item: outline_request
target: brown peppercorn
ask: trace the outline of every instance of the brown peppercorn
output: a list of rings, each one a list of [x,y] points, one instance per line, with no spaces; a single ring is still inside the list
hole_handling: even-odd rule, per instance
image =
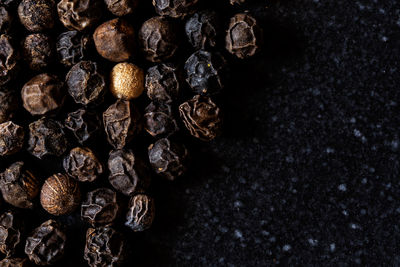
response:
[[[110,76],[110,90],[113,95],[117,98],[126,100],[130,100],[136,98],[140,96],[144,90],[144,71],[136,65],[129,63],[119,63],[113,67]]]
[[[150,228],[154,219],[155,214],[155,210],[154,199],[146,195],[142,194],[139,194],[134,196],[130,199],[128,213],[127,211],[125,225],[129,227],[133,231],[137,232],[146,230]]]
[[[0,215],[0,251],[8,257],[12,256],[15,252],[16,249],[20,244],[22,240],[24,232],[24,221],[19,213],[12,211],[7,211]],[[0,267],[3,266],[0,262]]]
[[[44,73],[45,74],[40,74],[34,77],[23,86],[21,93],[24,108],[33,115],[43,115],[56,110],[60,108],[64,102],[65,96],[64,87],[64,83],[55,76],[50,74]]]
[[[196,4],[197,4],[199,0],[153,0],[153,4],[157,13],[160,15],[165,16],[163,15],[169,16],[174,18],[183,17],[190,14],[195,10]]]
[[[139,1],[140,0],[105,0],[105,3],[109,11],[116,16],[124,16],[130,14],[132,14],[138,5]]]
[[[18,66],[17,62],[19,59],[19,54],[17,49],[15,49],[14,43],[11,37],[5,34],[1,34],[0,37],[0,85],[3,85],[15,78],[18,70]]]
[[[104,77],[100,72],[99,74],[98,66],[96,62],[88,61],[81,61],[72,67],[68,73],[66,77],[66,82],[68,89],[69,94],[72,96],[75,102],[80,104],[87,105],[93,103],[93,104],[102,102],[105,91],[106,85]]]
[[[38,195],[39,191],[40,184],[38,179],[29,171],[25,167],[23,162],[16,162],[7,168],[4,172],[0,174],[0,189],[2,193],[4,200],[8,203],[16,207],[21,208],[32,208],[33,204],[32,200]]]
[[[82,108],[74,112],[69,113],[66,119],[64,124],[66,128],[72,131],[74,136],[75,136],[79,143],[83,144],[85,142],[93,136],[99,131],[101,123],[100,119],[97,113],[87,110]]]
[[[28,258],[6,258],[0,261],[0,267],[32,267],[32,265]]]
[[[6,87],[0,87],[0,123],[3,123],[10,120],[14,117],[15,113],[18,109],[19,105],[19,99],[15,90],[11,90],[10,88]]]
[[[70,151],[69,155],[64,158],[63,165],[64,169],[68,175],[77,180],[81,182],[92,182],[97,179],[99,175],[103,173],[103,169],[102,165],[98,159],[94,154],[91,149],[85,147],[85,148],[76,147]]]
[[[213,139],[218,136],[221,130],[222,119],[221,117],[220,110],[211,98],[203,96],[197,95],[192,99],[187,101],[180,105],[179,110],[182,119],[186,127],[190,131],[191,135],[204,141],[209,141]]]
[[[106,22],[97,27],[93,35],[93,39],[97,50],[100,55],[108,60],[115,62],[121,62],[126,61],[132,57],[135,47],[135,31],[133,27],[126,21],[122,19],[118,18]]]
[[[173,115],[171,106],[167,104],[152,102],[146,107],[144,117],[144,125],[145,129],[148,133],[154,137],[167,137],[175,133],[179,130],[177,123]]]
[[[16,124],[11,121],[0,124],[0,156],[5,156],[14,154],[21,150],[24,143],[24,131],[22,127]]]
[[[38,71],[42,70],[46,68],[51,64],[54,59],[55,53],[54,48],[54,44],[52,40],[48,35],[41,33],[32,34],[27,36],[24,41],[23,46],[23,52],[24,58],[28,65],[32,70]]]
[[[82,31],[95,25],[100,19],[102,15],[102,6],[101,0],[61,0],[57,5],[57,9],[60,20],[64,25],[67,29],[74,30]]]
[[[43,185],[41,190],[40,201],[43,208],[49,213],[56,216],[68,214],[72,213],[80,204],[81,195],[80,194],[79,183],[66,175],[58,173],[48,178]]]
[[[8,11],[6,7],[2,6],[0,6],[0,32],[8,34],[10,32],[13,22],[13,18],[12,13]]]
[[[134,105],[128,101],[124,100],[119,100],[110,106],[103,114],[103,122],[107,136],[108,142],[116,149],[122,149],[134,136],[140,132],[142,128],[141,117],[138,111]]]
[[[179,46],[179,38],[178,33],[179,31],[175,23],[165,17],[153,17],[143,23],[139,33],[139,40],[143,51],[145,55],[146,59],[152,62],[159,62],[167,60],[174,56]]]
[[[86,58],[89,53],[92,46],[92,40],[91,35],[81,33],[77,31],[68,31],[59,35],[57,39],[56,48],[60,62],[67,67],[71,67]]]
[[[25,27],[28,30],[32,32],[39,32],[53,28],[56,20],[55,4],[54,0],[22,0],[18,7],[18,14],[21,22]]]
[[[88,192],[86,201],[82,203],[81,210],[81,217],[95,227],[98,226],[103,226],[110,225],[116,218],[119,212],[119,206],[117,200],[117,194],[113,190],[106,188],[100,188],[93,191]]]
[[[147,95],[151,100],[164,103],[171,103],[176,100],[179,94],[180,88],[179,76],[176,69],[173,65],[161,63],[148,69],[145,82],[145,87],[147,91]]]
[[[226,39],[226,49],[232,54],[236,55],[238,58],[243,59],[248,58],[255,55],[260,50],[262,43],[262,30],[257,23],[256,19],[249,15],[250,14],[240,13],[231,18],[229,28],[227,32]]]

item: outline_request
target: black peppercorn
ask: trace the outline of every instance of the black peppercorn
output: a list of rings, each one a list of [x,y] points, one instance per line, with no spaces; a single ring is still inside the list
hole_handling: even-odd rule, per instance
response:
[[[188,129],[192,136],[196,137],[204,141],[209,141],[213,139],[218,136],[221,130],[222,119],[221,117],[220,110],[211,98],[197,95],[190,100],[180,105],[179,110],[182,119],[187,129]]]
[[[155,210],[154,199],[146,195],[142,194],[139,194],[134,196],[130,199],[128,213],[127,211],[125,225],[129,227],[132,230],[136,232],[143,231],[151,227],[155,214]]]
[[[72,149],[69,154],[65,157],[63,162],[63,166],[67,174],[73,178],[81,182],[92,182],[97,179],[99,175],[103,173],[103,168],[100,162],[94,154],[91,149],[84,147],[86,148],[75,147],[77,148]]]
[[[1,34],[0,37],[0,85],[3,85],[15,78],[18,70],[18,66],[17,62],[19,58],[18,50],[15,49],[14,43],[11,37],[5,34]]]
[[[10,32],[13,22],[13,17],[11,13],[3,6],[0,6],[0,32],[8,34]]]
[[[108,167],[110,172],[109,180],[111,185],[118,191],[128,196],[139,192],[145,189],[149,186],[150,182],[150,177],[146,166],[143,161],[134,156],[133,152],[130,150],[114,150],[110,152],[108,163]]]
[[[95,190],[88,193],[86,201],[82,203],[81,210],[81,217],[92,225],[95,226],[103,226],[110,225],[116,218],[119,212],[119,206],[117,202],[117,194],[113,190],[106,188],[100,188]]]
[[[64,25],[67,29],[74,30],[82,31],[93,26],[98,22],[102,15],[102,7],[101,9],[102,1],[100,0],[61,0],[57,5],[57,9],[60,20]]]
[[[216,12],[208,10],[206,11],[202,11],[195,14],[186,22],[185,29],[186,34],[191,45],[196,49],[206,49],[215,47],[217,42],[217,36],[220,30],[218,18]]]
[[[213,53],[202,50],[199,50],[190,56],[186,63],[185,62],[186,80],[189,85],[196,94],[210,94],[210,95],[219,93],[224,87],[225,71],[226,62],[224,58],[218,53]]]
[[[56,44],[56,48],[60,61],[63,65],[67,67],[71,67],[86,58],[89,53],[92,44],[92,40],[90,35],[81,33],[77,31],[68,31],[59,35]]]
[[[144,119],[144,125],[145,129],[148,133],[154,137],[167,137],[173,134],[179,130],[177,123],[172,113],[172,109],[170,105],[154,102],[153,102],[147,106],[145,110]]]
[[[139,1],[140,0],[105,0],[105,3],[109,11],[113,14],[117,16],[124,16],[130,14],[132,14],[138,5]]]
[[[8,211],[1,214],[0,219],[0,251],[8,257],[12,256],[17,248],[20,244],[22,240],[24,232],[24,222],[20,214],[16,212],[12,211]]]
[[[101,123],[100,119],[97,113],[87,110],[82,108],[74,112],[68,114],[64,124],[66,128],[72,131],[78,142],[82,144],[96,134],[99,130]]]
[[[54,44],[52,40],[48,35],[41,33],[33,34],[27,36],[24,41],[23,46],[23,52],[24,58],[28,65],[32,70],[38,71],[42,70],[46,68],[51,64],[54,59],[55,52],[54,51]]]
[[[192,13],[195,9],[196,5],[199,1],[200,0],[153,0],[153,4],[157,13],[164,16],[164,15],[176,18],[185,16]]]
[[[39,32],[53,28],[56,20],[55,4],[54,0],[22,0],[18,7],[18,14],[21,22],[25,27],[28,30],[32,32]]]
[[[7,87],[0,87],[0,123],[2,123],[6,122],[10,120],[14,117],[15,113],[18,109],[19,103],[16,91],[11,89]]]
[[[180,89],[180,85],[179,76],[175,67],[170,64],[161,63],[148,69],[146,76],[145,85],[146,91],[149,98],[154,101],[166,103],[171,103],[176,100],[179,94]]]
[[[155,172],[160,175],[171,181],[182,175],[186,172],[187,168],[188,153],[187,149],[183,145],[172,142],[165,138],[159,140],[153,144],[149,146],[148,150],[149,160],[152,167]]]
[[[21,150],[22,147],[24,143],[24,131],[22,127],[16,124],[11,121],[0,124],[0,156],[5,156],[14,154]]]
[[[31,261],[38,265],[49,265],[53,264],[59,260],[64,254],[66,241],[67,239],[66,234],[62,226],[53,220],[48,220],[35,229],[27,239],[25,247],[25,252]]]
[[[235,55],[241,59],[247,58],[253,56],[260,50],[262,42],[262,30],[257,23],[256,19],[248,14],[242,13],[238,14],[231,18],[229,28],[227,32],[226,39],[226,48],[230,53]]]
[[[98,67],[96,62],[88,61],[81,61],[72,67],[68,73],[66,77],[66,82],[68,89],[69,94],[72,96],[75,102],[80,104],[87,105],[91,103],[98,103],[102,101],[105,93],[105,89],[106,85],[104,77],[101,73],[99,73]]]
[[[145,21],[140,30],[139,34],[139,38],[141,45],[141,47],[146,57],[146,59],[152,62],[159,62],[167,60],[174,56],[177,50],[179,45],[179,41],[178,30],[176,24],[172,21],[164,17],[154,17],[146,21]]]

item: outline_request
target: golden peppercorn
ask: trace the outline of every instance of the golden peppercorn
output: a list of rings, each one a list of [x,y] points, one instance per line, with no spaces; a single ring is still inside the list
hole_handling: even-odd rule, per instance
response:
[[[144,85],[145,75],[143,70],[137,66],[133,64],[129,63],[120,63],[115,65],[111,72],[110,77],[110,90],[113,95],[117,98],[126,100],[130,100],[136,98],[140,96],[144,90]]]

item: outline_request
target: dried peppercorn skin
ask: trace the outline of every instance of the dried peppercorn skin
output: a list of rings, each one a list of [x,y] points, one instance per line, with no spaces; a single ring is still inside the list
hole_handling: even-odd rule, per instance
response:
[[[101,123],[100,119],[97,113],[87,110],[82,108],[74,112],[69,113],[66,118],[64,124],[67,129],[71,130],[76,138],[80,144],[82,144],[92,137],[99,131]]]
[[[67,29],[74,30],[82,31],[95,25],[100,19],[102,15],[101,0],[61,0],[57,5],[57,9],[60,20],[64,25]]]
[[[154,219],[155,213],[155,208],[154,199],[146,195],[142,194],[137,194],[139,195],[132,196],[129,203],[128,213],[127,211],[125,225],[135,232],[138,232],[146,230],[150,228]]]
[[[218,18],[216,12],[208,10],[195,13],[191,18],[189,18],[185,25],[185,31],[189,41],[192,46],[196,49],[206,49],[215,47],[217,43],[217,36],[220,30]]]
[[[154,137],[167,137],[175,133],[179,130],[177,123],[173,115],[171,105],[153,102],[146,107],[144,117],[144,127],[147,132]]]
[[[75,30],[73,31],[68,31],[63,33],[59,35],[57,39],[56,48],[60,62],[67,67],[71,67],[76,64],[85,59],[89,53],[89,49],[91,48],[92,43],[92,39],[90,35],[81,33]]]
[[[3,6],[0,6],[0,32],[3,33],[8,34],[10,31],[12,27],[14,18],[11,12],[9,12],[7,8]]]
[[[175,18],[184,17],[194,12],[196,6],[199,1],[200,0],[153,0],[153,5],[155,8],[156,12],[160,15],[165,16],[169,16]]]
[[[103,168],[101,163],[95,155],[92,150],[86,147],[77,147],[72,149],[68,155],[64,158],[63,165],[64,169],[68,175],[80,182],[92,182],[98,178],[103,172]]]
[[[3,85],[14,79],[17,74],[19,68],[18,67],[19,53],[11,37],[5,34],[0,34],[0,69],[2,70],[0,73],[0,85]]]
[[[139,1],[140,0],[105,0],[105,3],[109,11],[116,16],[124,16],[133,13],[138,5]]]
[[[21,216],[17,212],[13,211],[7,211],[0,215],[0,251],[8,257],[12,256],[15,252],[17,246],[19,246],[22,241],[23,236],[24,232],[24,222]]]
[[[11,121],[0,124],[0,156],[5,156],[14,154],[21,150],[24,143],[24,131],[22,127],[16,124]]]
[[[54,0],[22,0],[18,7],[18,13],[20,20],[20,22],[24,25],[26,29],[32,32],[40,32],[51,29],[54,27],[56,19],[56,14],[55,9],[56,5]]]
[[[147,93],[147,95],[151,100],[164,103],[171,103],[176,100],[179,94],[180,90],[180,85],[179,76],[176,69],[173,65],[161,63],[148,69],[145,80],[145,86]]]

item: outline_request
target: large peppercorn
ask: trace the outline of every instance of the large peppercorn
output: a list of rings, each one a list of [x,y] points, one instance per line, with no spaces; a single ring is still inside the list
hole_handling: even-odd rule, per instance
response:
[[[23,162],[16,162],[7,168],[4,172],[0,174],[0,189],[2,193],[4,200],[8,203],[16,207],[21,208],[33,208],[33,199],[38,195],[40,183],[30,171],[26,170]]]
[[[179,45],[179,40],[178,31],[176,24],[172,21],[164,17],[154,17],[146,21],[145,21],[140,30],[139,34],[139,38],[141,45],[141,47],[146,57],[146,59],[152,62],[159,62],[167,60],[174,56],[177,50]]]
[[[24,143],[24,131],[22,127],[16,124],[11,121],[0,124],[0,156],[5,156],[14,154],[21,150]]]
[[[42,70],[46,68],[51,64],[54,59],[55,52],[54,51],[54,44],[52,40],[48,35],[40,33],[35,33],[37,34],[32,34],[27,36],[24,41],[23,46],[23,52],[24,58],[28,64],[29,67],[33,70],[38,71]]]
[[[82,108],[74,112],[68,114],[64,124],[66,128],[72,131],[78,142],[82,144],[93,136],[99,131],[101,123],[100,119],[97,113],[87,110]]]
[[[63,130],[60,122],[51,119],[43,118],[31,123],[29,126],[30,131],[29,136],[29,140],[28,142],[29,146],[27,150],[33,155],[40,159],[46,156],[60,156],[66,151],[68,143]]]
[[[61,34],[58,37],[56,45],[56,49],[61,63],[67,67],[71,67],[86,58],[87,54],[88,54],[92,44],[92,40],[90,35],[81,33],[77,31],[69,31]]]
[[[55,76],[50,74],[44,73],[34,77],[24,85],[21,91],[21,94],[24,108],[33,115],[43,115],[50,112],[54,111],[60,108],[64,102],[65,96],[64,87],[64,83]]]
[[[68,87],[68,92],[73,98],[75,102],[80,104],[87,105],[91,103],[97,103],[102,101],[105,93],[106,84],[103,75],[98,71],[98,67],[96,62],[88,61],[81,61],[72,67],[68,73],[66,77],[66,83]]]
[[[140,0],[105,0],[105,3],[109,11],[116,16],[124,16],[130,14],[132,14],[138,5],[139,1]]]
[[[169,180],[173,181],[178,177],[183,175],[187,169],[188,151],[183,145],[172,142],[165,138],[159,140],[153,144],[149,146],[148,150],[149,160],[152,167],[155,172]]]
[[[121,266],[124,261],[126,257],[127,248],[126,241],[123,235],[112,228],[108,227],[101,227],[96,229],[92,228],[89,228],[86,235],[86,242],[84,254],[84,257],[90,267]]]
[[[6,87],[1,87],[0,90],[0,123],[3,123],[10,120],[14,117],[15,113],[18,109],[19,103],[16,91]]]
[[[18,70],[18,66],[17,62],[19,58],[19,54],[15,47],[11,37],[5,34],[1,34],[0,37],[0,85],[3,85],[15,78]]]
[[[24,226],[24,222],[22,218],[18,213],[12,211],[8,211],[1,214],[0,219],[0,251],[8,257],[13,255],[17,247],[21,242],[22,237],[23,239]]]
[[[244,13],[239,14],[231,18],[229,28],[227,32],[226,39],[226,48],[230,53],[235,55],[241,59],[247,58],[255,55],[259,51],[261,47],[263,34],[261,29],[257,23],[256,19],[249,15]]]
[[[143,231],[151,227],[155,214],[155,210],[154,199],[146,195],[142,194],[139,194],[134,196],[130,199],[128,213],[127,211],[125,225],[131,229],[136,232]]]
[[[47,179],[46,180],[41,190],[40,201],[43,208],[49,213],[56,216],[68,214],[72,212],[80,205],[80,201],[81,197],[78,182],[74,180],[66,175],[58,173],[60,174],[55,174]]]
[[[100,226],[110,225],[116,218],[119,212],[119,206],[117,202],[117,194],[113,190],[106,188],[100,188],[95,190],[88,193],[86,201],[82,203],[81,210],[81,217],[95,227]]]
[[[13,23],[13,17],[11,13],[3,6],[0,6],[0,32],[3,33],[9,33]]]
[[[136,107],[132,105],[129,101],[119,100],[110,106],[103,114],[103,122],[107,136],[108,142],[116,149],[122,149],[135,135],[139,133],[142,128],[141,121],[141,117]]]
[[[164,16],[164,15],[176,18],[185,16],[192,13],[195,9],[196,5],[197,4],[199,0],[153,0],[153,4],[157,13]]]
[[[213,53],[202,50],[199,50],[191,55],[185,64],[186,80],[189,85],[196,94],[210,94],[210,95],[219,93],[224,87],[225,71],[226,62],[224,58],[218,53]]]
[[[108,163],[108,167],[110,171],[109,181],[112,186],[118,191],[128,196],[139,192],[142,190],[146,190],[150,183],[150,177],[146,166],[143,161],[134,156],[133,152],[130,150],[114,150],[110,152]]]
[[[149,98],[154,101],[166,103],[171,103],[176,100],[179,94],[180,88],[180,83],[178,78],[177,69],[170,64],[161,63],[148,69],[146,76],[145,85],[146,91]]]
[[[130,100],[136,98],[140,96],[144,90],[144,73],[142,69],[135,65],[130,63],[119,63],[113,67],[110,76],[110,90],[113,95],[117,98],[126,100]]]
[[[97,179],[99,175],[103,173],[103,168],[101,163],[98,159],[94,154],[90,148],[84,148],[76,147],[70,151],[69,155],[65,157],[63,162],[63,166],[67,174],[73,178],[81,182],[91,182]]]
[[[67,236],[62,226],[53,220],[48,220],[35,229],[27,239],[25,247],[25,252],[28,256],[31,261],[38,265],[51,265],[58,261],[62,257],[64,253]]]
[[[39,32],[53,28],[56,20],[55,4],[54,0],[22,0],[18,7],[18,14],[21,22],[25,27],[28,30],[32,32]]]
[[[28,258],[6,258],[0,261],[0,267],[32,267],[32,265]]]
[[[133,27],[129,23],[122,19],[118,18],[106,22],[97,27],[93,35],[94,42],[97,50],[100,55],[108,60],[115,62],[121,62],[126,61],[132,57],[135,47],[135,31]]]
[[[186,127],[190,131],[191,135],[204,141],[209,141],[213,139],[218,136],[221,130],[222,119],[221,117],[220,110],[217,105],[213,102],[211,98],[207,97],[203,97],[197,94],[193,99],[187,101],[180,105],[179,109],[180,115]]]
[[[211,48],[216,46],[217,40],[217,36],[220,30],[218,18],[216,12],[207,10],[208,11],[202,11],[195,14],[186,22],[185,29],[186,34],[191,45],[196,49],[206,49]]]
[[[57,9],[60,20],[64,25],[67,29],[74,30],[82,31],[93,26],[98,22],[102,15],[102,6],[101,0],[62,0],[57,4]]]
[[[167,137],[173,134],[179,130],[177,123],[173,115],[171,106],[167,104],[157,103],[158,102],[153,102],[147,106],[145,110],[144,119],[144,125],[145,129],[148,133],[154,137]]]

